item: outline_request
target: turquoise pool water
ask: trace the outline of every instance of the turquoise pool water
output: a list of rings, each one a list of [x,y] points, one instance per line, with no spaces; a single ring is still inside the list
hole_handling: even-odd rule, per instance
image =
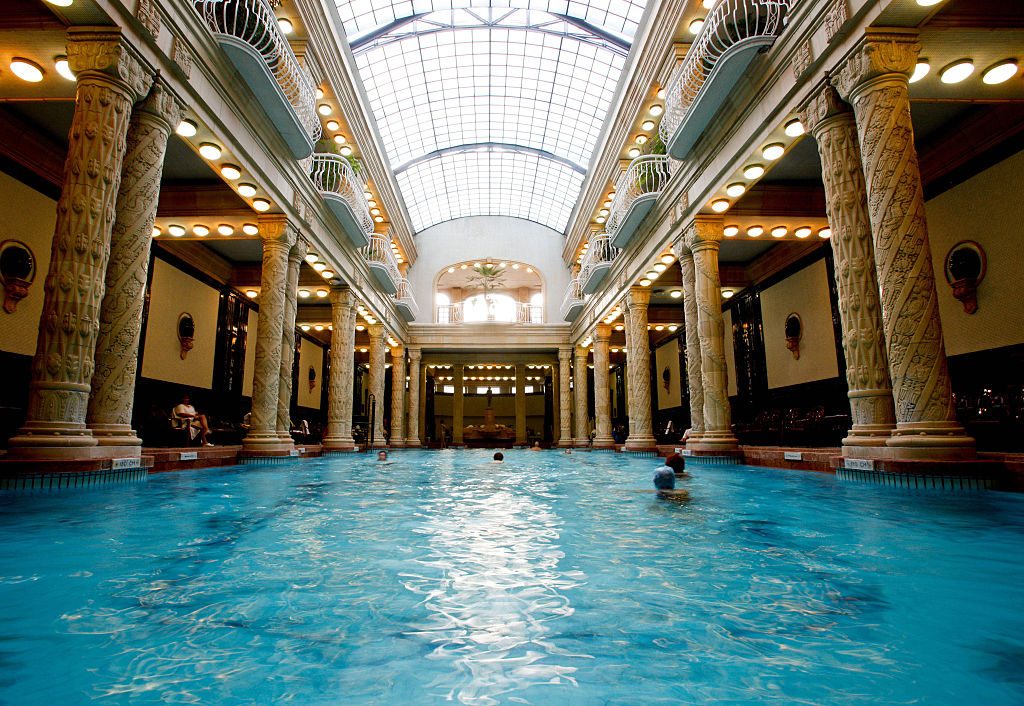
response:
[[[122,704],[658,704],[771,702],[795,704],[1024,703],[1024,497],[994,493],[954,495],[840,483],[833,476],[735,467],[694,469],[688,504],[667,503],[648,491],[655,461],[607,453],[508,452],[505,465],[491,464],[489,452],[406,452],[384,467],[361,455],[266,467],[237,467],[151,476],[147,483],[82,491],[0,497],[0,703],[19,705]]]

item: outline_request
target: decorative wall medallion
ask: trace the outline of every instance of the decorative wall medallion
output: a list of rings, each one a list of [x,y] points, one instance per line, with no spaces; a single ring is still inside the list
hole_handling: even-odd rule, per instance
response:
[[[177,326],[177,335],[180,345],[180,356],[182,360],[186,359],[187,354],[194,347],[195,327],[194,319],[191,314],[184,312],[179,315]]]
[[[317,378],[317,374],[315,369],[312,365],[308,369],[308,381],[309,391],[312,392],[315,387]]]
[[[785,329],[786,347],[792,352],[794,359],[799,360],[800,356],[800,342],[802,338],[803,330],[802,321],[800,317],[797,313],[791,313],[786,317],[784,325]]]
[[[834,0],[826,13],[824,20],[827,41],[831,43],[840,32],[849,19],[849,10],[847,4],[847,0]]]
[[[965,240],[954,245],[946,255],[944,268],[946,278],[952,288],[954,297],[963,304],[964,310],[969,316],[978,310],[977,295],[977,289],[984,278],[987,270],[987,259],[984,249],[975,241]]]
[[[30,287],[34,280],[36,269],[36,261],[34,255],[28,245],[20,241],[11,239],[0,243],[0,277],[3,283],[5,296],[3,307],[6,312],[10,314],[16,311],[17,303],[28,295]]]

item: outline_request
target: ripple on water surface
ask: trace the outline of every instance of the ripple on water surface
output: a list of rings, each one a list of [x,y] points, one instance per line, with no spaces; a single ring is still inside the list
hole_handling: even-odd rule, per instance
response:
[[[402,452],[386,467],[365,456],[337,457],[283,467],[219,469],[154,476],[145,484],[67,493],[0,497],[0,702],[13,704],[142,703],[251,704],[667,704],[712,702],[859,703],[1024,703],[1024,531],[1022,498],[1000,495],[948,496],[842,484],[830,476],[739,468],[698,469],[685,484],[692,496],[687,504],[662,501],[649,491],[653,461],[612,454],[507,453],[506,464],[491,464],[487,452]]]

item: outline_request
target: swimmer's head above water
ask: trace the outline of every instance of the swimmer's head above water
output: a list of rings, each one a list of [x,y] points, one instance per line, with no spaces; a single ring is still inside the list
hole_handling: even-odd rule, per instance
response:
[[[660,491],[665,490],[672,490],[675,486],[675,473],[669,466],[664,466],[656,469],[653,480],[655,488]]]
[[[388,459],[388,455],[386,451],[382,450],[378,452],[377,456],[377,460],[380,461],[385,461]]]
[[[500,452],[496,452],[493,457],[493,462],[498,463],[502,463],[504,459],[504,455]]]

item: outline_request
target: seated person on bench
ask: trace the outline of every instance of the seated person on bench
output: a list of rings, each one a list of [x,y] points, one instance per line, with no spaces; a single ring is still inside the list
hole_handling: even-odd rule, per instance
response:
[[[172,416],[178,429],[188,427],[192,438],[194,439],[196,434],[197,429],[201,439],[202,446],[215,446],[208,441],[209,427],[206,415],[198,414],[195,408],[191,405],[190,396],[186,394],[182,397],[182,402],[173,409]]]

